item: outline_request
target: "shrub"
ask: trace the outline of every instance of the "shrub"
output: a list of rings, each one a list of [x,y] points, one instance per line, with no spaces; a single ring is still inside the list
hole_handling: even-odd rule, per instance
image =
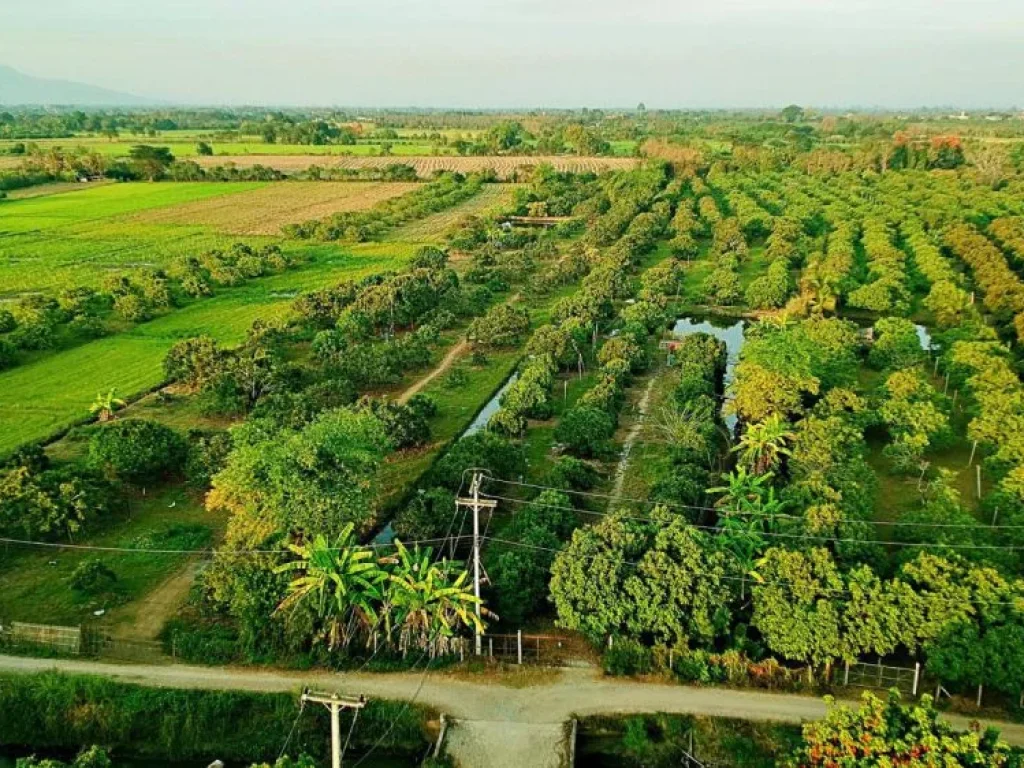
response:
[[[606,411],[590,406],[576,406],[565,413],[555,432],[555,439],[565,444],[570,452],[582,458],[590,458],[602,455],[606,452],[607,441],[613,436],[615,427],[613,419]]]
[[[195,488],[203,489],[208,488],[213,477],[224,468],[232,448],[232,437],[227,431],[205,432],[201,430],[193,430],[188,433],[188,454],[185,466],[185,474],[188,484]]]
[[[653,662],[652,651],[637,641],[626,638],[614,638],[612,646],[605,651],[602,658],[602,666],[606,674],[618,676],[626,676],[646,674],[652,670]]]
[[[430,479],[433,484],[441,485],[455,492],[465,483],[469,481],[467,470],[473,468],[488,469],[496,478],[507,479],[518,477],[525,469],[525,456],[521,446],[492,432],[485,430],[457,441],[435,465],[430,474]]]
[[[91,462],[108,473],[135,482],[154,479],[165,473],[176,471],[181,468],[186,454],[185,443],[176,431],[158,422],[140,419],[126,419],[104,425],[95,431],[89,445],[89,457]]]
[[[115,572],[101,560],[95,559],[89,559],[81,562],[73,571],[69,582],[70,587],[77,592],[92,596],[109,591],[116,585],[118,578]]]
[[[394,523],[394,530],[399,539],[414,540],[435,538],[448,534],[455,514],[455,495],[444,487],[434,487],[427,490],[420,489],[405,508],[399,512]]]

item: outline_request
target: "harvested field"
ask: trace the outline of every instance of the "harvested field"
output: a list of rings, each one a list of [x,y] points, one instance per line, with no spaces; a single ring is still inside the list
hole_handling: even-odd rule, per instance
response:
[[[20,200],[79,191],[86,191],[90,189],[115,183],[111,181],[97,181],[86,184],[75,181],[69,182],[56,182],[18,189],[8,191],[8,200]]]
[[[135,220],[146,223],[208,226],[226,234],[249,235],[277,235],[283,225],[314,219],[324,218],[334,213],[365,210],[382,201],[410,192],[419,185],[414,183],[359,182],[289,182],[275,184],[232,196],[201,200],[168,208],[149,211],[136,215]]]
[[[420,176],[426,178],[438,171],[446,170],[466,173],[493,168],[501,179],[512,179],[519,170],[543,164],[550,164],[560,171],[583,172],[596,172],[615,169],[623,170],[635,167],[637,159],[618,157],[530,156],[435,156],[371,157],[300,155],[241,155],[226,160],[241,167],[245,167],[259,164],[285,172],[296,172],[305,170],[311,165],[351,169],[372,168],[382,168],[395,164],[403,164],[413,166]],[[198,157],[195,161],[204,166],[222,165],[227,161],[222,157]]]
[[[442,242],[444,234],[463,217],[469,215],[481,215],[493,212],[506,206],[510,203],[515,189],[522,185],[512,184],[487,184],[479,194],[457,206],[434,214],[422,219],[414,221],[391,232],[385,239],[393,242],[434,243]]]

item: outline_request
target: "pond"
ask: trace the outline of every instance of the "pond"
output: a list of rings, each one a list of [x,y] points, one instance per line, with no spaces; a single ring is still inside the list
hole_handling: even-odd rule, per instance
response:
[[[736,365],[739,360],[740,352],[745,342],[746,321],[729,318],[700,318],[688,316],[677,319],[671,332],[674,337],[681,338],[697,333],[705,333],[725,342],[727,354],[727,365],[724,378],[726,391],[734,379]],[[731,432],[736,427],[737,419],[733,414],[725,417],[725,424]]]

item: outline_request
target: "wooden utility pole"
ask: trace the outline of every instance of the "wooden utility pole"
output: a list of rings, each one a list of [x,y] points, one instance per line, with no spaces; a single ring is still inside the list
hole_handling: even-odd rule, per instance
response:
[[[337,694],[311,692],[307,689],[301,694],[301,701],[318,703],[327,707],[331,715],[332,768],[341,768],[342,748],[340,736],[340,710],[345,709],[354,709],[356,713],[366,705],[366,696],[353,697],[341,696]]]
[[[461,497],[456,500],[457,507],[469,507],[473,513],[473,554],[474,594],[477,600],[475,610],[478,620],[477,628],[475,632],[475,655],[482,655],[482,637],[479,627],[479,621],[481,617],[480,588],[480,573],[481,569],[480,550],[481,543],[480,538],[479,515],[481,509],[495,509],[498,501],[491,499],[481,499],[479,494],[483,476],[481,472],[475,472],[471,484],[469,498]]]

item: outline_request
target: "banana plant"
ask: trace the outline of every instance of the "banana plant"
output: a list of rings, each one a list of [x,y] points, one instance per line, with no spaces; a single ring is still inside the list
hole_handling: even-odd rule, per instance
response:
[[[468,573],[461,562],[443,559],[435,562],[430,548],[410,550],[396,540],[396,552],[390,562],[385,605],[385,631],[389,638],[397,631],[399,648],[404,651],[411,645],[425,648],[435,641],[453,637],[462,626],[483,633],[485,626],[475,611],[481,601],[473,595]],[[490,613],[481,607],[481,613],[486,616]]]
[[[384,570],[372,551],[357,547],[353,536],[354,526],[350,522],[341,532],[332,547],[323,535],[316,536],[311,542],[289,545],[289,549],[299,558],[278,566],[274,572],[296,574],[289,585],[288,594],[278,607],[277,612],[292,611],[308,604],[324,623],[323,634],[331,651],[338,646],[347,646],[354,636],[354,627],[372,628],[380,622],[379,608],[384,601],[384,586],[388,579],[388,572]]]

